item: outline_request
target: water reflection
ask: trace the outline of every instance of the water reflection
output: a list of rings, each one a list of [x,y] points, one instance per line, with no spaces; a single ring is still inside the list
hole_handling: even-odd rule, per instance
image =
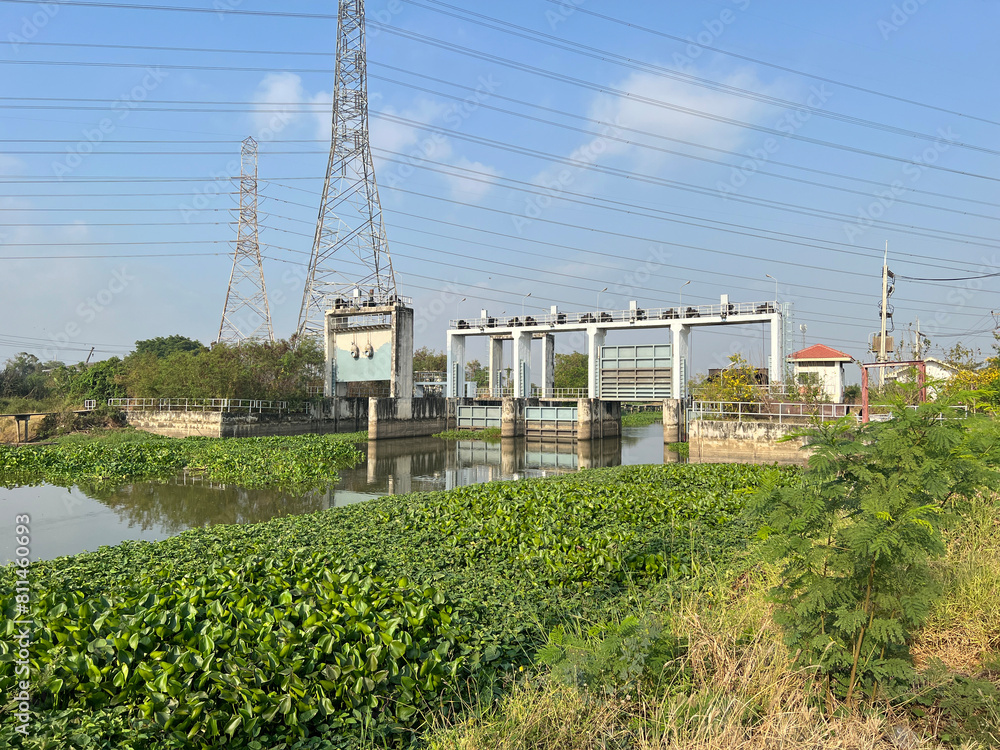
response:
[[[274,490],[254,490],[207,482],[195,475],[183,474],[166,483],[137,483],[115,488],[67,489],[49,486],[0,489],[0,508],[5,513],[31,513],[33,524],[33,552],[37,559],[72,554],[129,539],[155,540],[175,535],[189,528],[218,524],[255,523],[281,516],[309,513],[390,494],[443,490],[484,482],[549,476],[583,469],[677,461],[677,454],[663,450],[661,426],[626,429],[624,437],[586,443],[529,441],[521,439],[490,443],[472,441],[446,442],[429,438],[374,442],[362,447],[366,458],[355,468],[340,472],[339,482],[324,491],[296,494]],[[14,555],[8,537],[0,540],[0,560],[6,562]]]

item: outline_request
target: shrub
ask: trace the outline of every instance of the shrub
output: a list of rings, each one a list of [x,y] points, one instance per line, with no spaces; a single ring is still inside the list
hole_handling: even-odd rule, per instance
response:
[[[772,592],[779,606],[774,618],[785,630],[788,645],[801,664],[812,666],[824,681],[829,703],[835,695],[852,704],[859,690],[871,695],[879,685],[891,692],[912,677],[908,647],[911,634],[927,617],[938,590],[927,563],[944,552],[941,530],[942,514],[979,488],[997,483],[997,475],[984,461],[995,459],[997,447],[967,429],[965,423],[945,407],[928,403],[912,410],[897,402],[892,421],[859,426],[851,419],[805,431],[814,451],[801,485],[762,492],[756,505],[767,521],[761,531],[770,557],[783,566],[783,582]]]

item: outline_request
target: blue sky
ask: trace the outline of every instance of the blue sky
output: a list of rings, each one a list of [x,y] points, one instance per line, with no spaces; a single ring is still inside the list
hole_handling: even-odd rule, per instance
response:
[[[586,310],[611,307],[676,305],[682,284],[685,304],[773,299],[775,292],[795,306],[796,344],[825,342],[861,359],[877,319],[882,250],[888,241],[892,271],[911,278],[952,278],[1000,273],[999,105],[992,75],[1000,66],[996,37],[1000,3],[984,0],[811,3],[759,0],[647,3],[588,0],[440,3],[429,0],[376,0],[368,2],[371,133],[388,236],[400,290],[416,300],[419,344],[443,349],[447,319],[492,311]],[[250,134],[260,141],[261,234],[276,334],[289,336],[295,328],[327,158],[335,20],[239,14],[248,11],[333,15],[335,2],[147,1],[149,5],[238,11],[201,13],[0,1],[0,359],[24,350],[67,361],[126,353],[136,339],[179,333],[210,342],[217,335],[231,263],[235,190],[240,141]],[[918,318],[938,351],[960,341],[989,350],[1000,278],[926,283],[900,278],[893,302],[900,335]],[[762,364],[760,329],[732,327],[695,335],[696,369],[719,366],[736,350]]]

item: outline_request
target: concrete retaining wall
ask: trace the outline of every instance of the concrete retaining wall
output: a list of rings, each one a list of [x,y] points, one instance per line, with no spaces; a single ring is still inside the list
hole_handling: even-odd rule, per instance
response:
[[[223,414],[219,412],[146,411],[129,411],[124,413],[128,425],[136,429],[168,437],[182,438],[192,436],[218,437],[222,436],[222,422]]]
[[[368,424],[369,440],[379,440],[410,437],[425,437],[448,429],[448,404],[446,398],[426,397],[424,398],[370,398],[369,403],[369,411]]]
[[[782,438],[802,428],[802,425],[792,425],[766,421],[718,421],[692,420],[689,426],[690,463],[760,463],[803,464],[808,460],[809,452],[800,450],[805,443],[804,439],[800,438],[786,442],[779,442]]]
[[[125,411],[126,422],[133,428],[169,437],[203,436],[208,437],[260,437],[290,435],[347,433],[367,430],[368,426],[368,398],[340,398],[315,403],[313,414],[250,414],[233,412],[165,411]]]

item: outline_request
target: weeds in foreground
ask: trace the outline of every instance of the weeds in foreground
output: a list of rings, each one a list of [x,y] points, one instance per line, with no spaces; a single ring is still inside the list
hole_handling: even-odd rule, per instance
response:
[[[917,664],[926,664],[936,657],[953,670],[970,673],[992,653],[1000,653],[1000,556],[1000,492],[987,492],[975,495],[963,509],[963,521],[945,532],[948,558],[933,565],[933,572],[946,595],[936,602],[926,625],[916,638],[912,651]]]
[[[625,749],[769,750],[773,748],[878,749],[894,747],[892,739],[916,737],[911,730],[880,715],[827,717],[807,699],[808,672],[792,669],[790,657],[765,603],[765,586],[760,576],[746,591],[746,577],[736,580],[736,588],[719,597],[696,597],[684,602],[663,620],[633,620],[586,634],[560,635],[543,650],[555,665],[550,670],[515,683],[505,698],[478,718],[433,732],[427,743],[430,750],[544,750]],[[647,641],[642,675],[636,675],[637,642]],[[682,645],[670,657],[671,646]],[[612,655],[618,647],[618,665]]]

